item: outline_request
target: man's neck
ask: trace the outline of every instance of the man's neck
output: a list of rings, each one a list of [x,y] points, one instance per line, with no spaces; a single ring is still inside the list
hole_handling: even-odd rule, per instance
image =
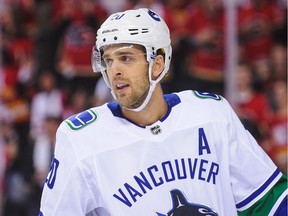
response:
[[[150,125],[154,123],[164,117],[167,112],[168,108],[168,106],[164,98],[163,93],[163,92],[160,86],[157,86],[154,91],[152,96],[149,102],[146,107],[142,110],[138,112],[133,111],[122,108],[122,110],[123,116],[136,124],[141,126],[145,126]]]

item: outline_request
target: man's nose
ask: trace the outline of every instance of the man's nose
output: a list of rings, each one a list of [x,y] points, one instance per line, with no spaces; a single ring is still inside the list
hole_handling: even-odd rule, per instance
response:
[[[109,69],[111,72],[112,73],[116,75],[116,74],[120,75],[118,74],[122,74],[122,72],[121,67],[122,69],[121,64],[120,62],[116,60],[116,61],[114,60],[111,64],[109,68]]]

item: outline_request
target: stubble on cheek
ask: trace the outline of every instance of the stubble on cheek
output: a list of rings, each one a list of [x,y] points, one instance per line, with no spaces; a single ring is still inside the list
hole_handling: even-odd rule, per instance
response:
[[[130,108],[136,108],[140,106],[144,101],[148,93],[150,84],[149,83],[148,79],[144,79],[140,80],[132,86],[129,86],[130,90],[120,95],[116,94],[116,97],[120,105]],[[132,87],[135,86],[135,88]]]

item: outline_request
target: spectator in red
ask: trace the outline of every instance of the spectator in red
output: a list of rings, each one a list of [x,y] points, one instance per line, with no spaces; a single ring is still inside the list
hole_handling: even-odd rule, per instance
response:
[[[58,22],[64,19],[70,19],[74,21],[76,21],[85,20],[87,15],[90,15],[97,18],[98,23],[100,23],[104,22],[107,17],[107,12],[105,8],[97,1],[93,0],[52,0],[52,7],[53,13],[52,15],[54,22]]]
[[[274,80],[280,80],[278,79],[287,80],[287,46],[285,46],[279,43],[275,43],[277,44],[274,44],[271,50],[270,54],[271,68],[273,68],[273,71],[272,76]]]
[[[287,152],[288,148],[287,129],[288,128],[287,117],[288,108],[287,105],[287,84],[285,80],[278,80],[273,83],[271,99],[273,100],[273,114],[269,123],[269,128],[270,134],[269,145],[265,145],[265,149],[272,159],[283,172],[287,174]]]
[[[33,64],[31,60],[32,55],[33,51],[33,38],[35,31],[35,25],[36,21],[34,18],[34,1],[28,0],[23,0],[19,1],[10,1],[5,4],[5,8],[3,9],[3,13],[0,13],[0,28],[1,34],[0,45],[1,59],[2,67],[0,73],[0,91],[7,86],[16,89],[18,82],[18,76],[19,68],[21,68],[29,61]],[[2,79],[2,86],[1,84]]]
[[[265,0],[251,0],[246,4],[242,5],[239,9],[239,14],[238,18],[239,22],[239,33],[240,45],[241,51],[240,51],[242,60],[252,64],[260,60],[269,58],[269,55],[271,48],[275,42],[274,34],[279,29],[283,27],[285,21],[285,17],[283,9],[277,4],[277,1]]]
[[[192,87],[199,90],[215,93],[223,94],[224,58],[224,33],[225,15],[222,4],[220,0],[202,0],[193,5],[190,9],[189,16],[187,20],[187,26],[189,33],[190,40],[192,40],[194,45],[194,50],[192,50],[191,57],[189,60],[188,71],[189,75],[193,78],[194,82],[192,82],[190,88]]]
[[[266,93],[255,91],[253,83],[253,73],[250,65],[242,63],[238,65],[236,76],[237,93],[236,98],[237,107],[237,111],[240,116],[245,116],[257,125],[258,130],[259,128],[260,135],[256,138],[258,138],[259,143],[263,143],[267,137],[269,121],[271,115],[271,111]]]
[[[65,28],[61,42],[58,48],[59,57],[57,61],[57,69],[64,78],[64,80],[68,82],[70,87],[72,86],[78,88],[85,87],[92,95],[94,89],[95,83],[98,78],[96,74],[92,73],[90,57],[91,55],[91,49],[95,42],[96,32],[99,27],[99,23],[106,18],[106,11],[98,4],[91,0],[86,0],[82,1],[76,0],[63,0],[57,3],[60,9],[55,15],[55,18],[60,20],[65,20],[69,23]]]

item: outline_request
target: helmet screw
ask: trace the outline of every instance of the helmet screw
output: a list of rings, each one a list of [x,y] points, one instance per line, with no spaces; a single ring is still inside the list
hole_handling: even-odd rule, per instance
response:
[[[106,38],[104,38],[103,41],[104,43],[106,40]]]
[[[114,39],[115,40],[119,39],[115,36]]]

